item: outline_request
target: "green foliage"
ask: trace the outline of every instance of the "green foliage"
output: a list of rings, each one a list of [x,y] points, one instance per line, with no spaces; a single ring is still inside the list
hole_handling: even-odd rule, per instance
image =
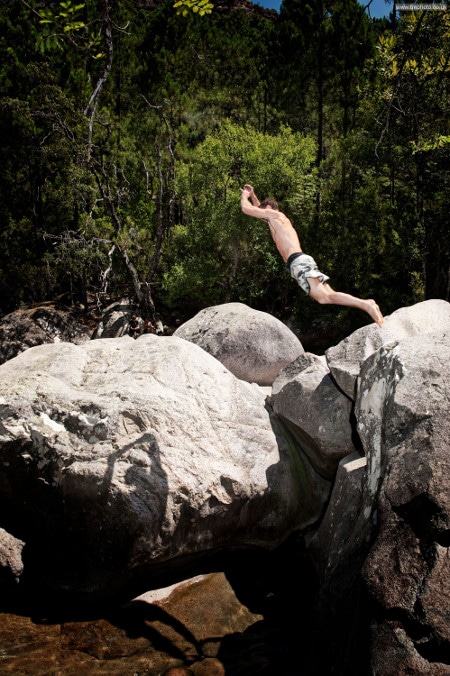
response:
[[[220,14],[214,13],[206,19],[193,14],[182,18],[173,16],[169,5],[161,3],[149,19],[145,36],[138,54],[142,68],[139,74],[139,86],[149,89],[147,99],[153,103],[160,103],[162,99],[171,102],[175,118],[182,127],[181,143],[185,142],[191,147],[217,128],[223,119],[228,118],[239,123],[249,122],[265,132],[271,128],[276,132],[278,115],[269,95],[270,74],[267,64],[270,57],[272,36],[274,27],[272,22],[261,16],[250,16],[241,11]]]
[[[67,39],[74,39],[82,33],[86,33],[87,27],[86,23],[82,19],[82,14],[85,7],[84,3],[76,4],[69,0],[65,0],[54,6],[44,6],[39,2],[29,3],[38,17],[41,30],[38,35],[37,44],[39,50],[44,54],[45,52],[58,49],[62,51],[66,43]]]
[[[374,116],[378,123],[379,135],[375,146],[381,169],[389,180],[389,194],[391,211],[401,243],[397,264],[401,274],[403,299],[410,297],[417,298],[419,288],[423,289],[423,297],[448,297],[448,266],[450,258],[450,239],[445,204],[448,199],[444,186],[448,184],[449,148],[448,141],[450,126],[447,112],[449,96],[450,72],[448,57],[450,50],[450,17],[448,13],[425,12],[418,14],[408,12],[402,17],[396,33],[388,33],[379,38],[375,86],[367,92]]]
[[[429,296],[448,298],[450,234],[448,227],[449,169],[449,14],[444,12],[404,13],[393,32],[386,22],[370,22],[357,0],[339,0],[325,4],[319,0],[284,0],[279,18],[269,19],[258,10],[212,11],[208,0],[162,0],[151,8],[126,0],[101,5],[93,0],[25,1],[0,6],[0,189],[1,193],[0,286],[3,312],[66,291],[99,292],[108,269],[110,293],[136,292],[129,271],[151,284],[158,303],[185,309],[186,314],[212,303],[239,300],[281,316],[296,312],[306,324],[316,317],[368,321],[352,310],[318,307],[290,279],[263,222],[244,216],[239,207],[240,189],[246,181],[253,184],[259,197],[274,196],[298,229],[302,245],[331,277],[332,287],[358,295],[376,297],[385,313]]]
[[[281,200],[286,199],[286,208],[298,213],[313,212],[314,187],[311,178],[311,168],[316,147],[312,140],[284,129],[276,136],[264,135],[247,125],[242,127],[226,120],[219,131],[211,135],[193,151],[189,163],[179,162],[177,169],[177,189],[184,221],[172,230],[172,238],[164,286],[173,304],[185,297],[195,297],[199,303],[216,303],[234,300],[264,306],[287,281],[279,276],[286,275],[264,223],[245,217],[240,208],[240,188],[247,182],[252,182],[261,195],[276,195]]]
[[[173,7],[177,10],[177,14],[181,14],[185,17],[191,11],[197,13],[201,16],[203,16],[206,14],[210,14],[215,6],[207,0],[178,0],[174,3]]]
[[[294,129],[315,135],[321,145],[336,136],[336,130],[345,135],[350,128],[351,122],[359,104],[358,87],[363,80],[363,69],[366,62],[373,54],[375,43],[375,35],[364,9],[357,0],[338,0],[326,4],[321,0],[284,0],[281,7],[277,54],[281,66],[275,78],[275,87],[288,123]]]

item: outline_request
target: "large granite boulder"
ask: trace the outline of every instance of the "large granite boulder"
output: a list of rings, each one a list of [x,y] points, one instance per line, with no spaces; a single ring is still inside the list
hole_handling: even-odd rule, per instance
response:
[[[114,589],[146,575],[163,562],[221,547],[255,546],[274,548],[292,532],[318,520],[329,494],[330,482],[314,475],[306,476],[297,449],[283,439],[277,419],[265,402],[265,393],[259,386],[239,380],[218,361],[195,344],[175,337],[160,338],[149,333],[136,341],[130,337],[90,341],[78,347],[69,343],[33,347],[0,367],[0,496],[5,530],[26,542],[28,571],[34,570],[51,587],[89,593],[112,593]]]
[[[316,673],[441,674],[450,672],[448,553],[450,523],[448,421],[450,352],[449,303],[430,300],[386,317],[386,328],[365,327],[322,357],[300,352],[280,369],[267,398],[264,388],[237,376],[194,341],[152,336],[91,341],[79,346],[64,343],[32,348],[0,367],[0,502],[1,506],[0,559],[3,580],[30,578],[50,590],[71,590],[89,596],[114,594],[116,589],[148,589],[153,575],[183,559],[200,560],[205,552],[246,547],[268,550],[301,535],[321,585],[308,624],[307,639]]]
[[[197,344],[223,364],[238,378],[264,386],[271,385],[282,368],[304,352],[303,347],[294,333],[284,324],[270,314],[252,309],[241,303],[229,303],[204,309],[177,329],[174,335]]]
[[[368,460],[368,474],[365,483],[365,494],[361,507],[377,515],[376,540],[363,567],[363,578],[381,610],[373,627],[373,658],[386,669],[386,649],[390,635],[390,669],[401,668],[403,651],[396,650],[398,642],[395,636],[401,630],[403,643],[407,644],[410,656],[415,652],[418,659],[450,655],[450,568],[448,555],[450,543],[450,454],[449,450],[450,422],[448,406],[450,390],[450,332],[418,335],[380,349],[364,363],[360,377],[360,393],[356,409],[359,428],[364,431],[365,452]]]
[[[437,334],[418,335],[382,346],[364,361],[359,374],[355,408],[358,432],[364,448],[364,458],[348,457],[341,462],[327,510],[318,530],[309,540],[308,547],[322,581],[315,621],[318,628],[323,613],[327,613],[327,627],[319,630],[315,645],[326,646],[321,658],[337,670],[344,667],[347,635],[351,632],[359,633],[362,644],[366,641],[366,668],[379,675],[402,674],[449,674],[450,637],[449,622],[450,593],[448,548],[450,544],[450,457],[449,450],[450,420],[448,414],[450,371],[450,333],[439,330]]]

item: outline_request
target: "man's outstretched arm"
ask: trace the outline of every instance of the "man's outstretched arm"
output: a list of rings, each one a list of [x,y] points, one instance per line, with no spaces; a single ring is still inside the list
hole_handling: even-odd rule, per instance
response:
[[[240,202],[241,210],[247,215],[259,217],[259,214],[256,214],[255,211],[259,207],[255,207],[249,200],[250,196],[250,192],[248,188],[244,187],[241,191],[241,198]]]
[[[260,209],[259,206],[260,202],[259,201],[254,193],[252,186],[246,184],[242,190],[241,188],[241,210],[247,215],[262,219],[267,220],[268,214],[264,209]],[[251,198],[257,202],[257,206],[255,203],[251,203],[249,198]]]

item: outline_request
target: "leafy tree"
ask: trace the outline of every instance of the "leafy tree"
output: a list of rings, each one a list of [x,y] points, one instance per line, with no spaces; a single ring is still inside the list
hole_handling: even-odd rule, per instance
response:
[[[257,14],[249,16],[242,10],[213,14],[205,20],[193,15],[184,18],[174,17],[169,4],[162,2],[150,16],[146,25],[146,33],[138,50],[141,67],[138,74],[139,87],[152,103],[159,104],[164,100],[169,100],[174,112],[174,118],[183,136],[176,135],[180,143],[186,142],[192,147],[212,131],[216,130],[222,119],[228,118],[241,123],[250,122],[266,129],[277,124],[277,114],[266,93],[270,86],[268,62],[274,22]]]
[[[177,9],[177,13],[181,13],[184,17],[191,11],[197,13],[201,16],[203,16],[206,14],[210,14],[214,6],[214,5],[207,0],[177,0],[173,6]]]
[[[50,110],[49,119],[56,117],[65,131],[72,156],[57,174],[55,181],[66,187],[73,200],[76,196],[73,180],[66,180],[72,166],[74,172],[84,173],[91,178],[89,198],[79,202],[69,225],[62,222],[54,232],[50,226],[50,212],[44,214],[39,232],[54,244],[53,252],[48,251],[45,258],[49,270],[54,271],[50,281],[56,286],[59,269],[61,278],[69,276],[71,289],[75,280],[86,296],[88,285],[96,275],[102,279],[101,291],[113,280],[117,265],[113,257],[119,253],[123,271],[127,273],[137,299],[146,315],[154,309],[149,286],[138,262],[145,259],[137,245],[138,238],[128,233],[135,232],[128,211],[132,201],[129,194],[129,184],[139,179],[144,183],[144,168],[136,176],[136,162],[130,161],[131,137],[125,141],[121,134],[123,110],[107,105],[107,97],[115,96],[114,81],[111,77],[117,35],[124,32],[116,28],[123,17],[127,17],[126,3],[116,4],[114,10],[109,0],[102,0],[99,6],[92,2],[76,4],[68,1],[45,7],[33,8],[33,14],[37,16],[43,29],[36,42],[43,57],[60,66],[58,73],[62,78],[64,70],[58,59],[50,55],[65,45],[73,64],[80,56],[86,59],[85,77],[93,83],[90,88],[85,86],[69,90],[76,95],[87,96],[87,100],[77,100],[81,121],[76,128],[72,123],[70,105],[67,111],[58,113],[47,91],[45,98]],[[45,189],[39,193],[48,202],[49,190]],[[83,21],[78,17],[81,12],[84,17]],[[103,261],[104,269],[98,270]],[[56,214],[58,206],[51,212]],[[143,147],[141,157],[146,153]]]
[[[0,5],[0,114],[1,200],[0,281],[3,312],[68,291],[85,299],[94,292],[100,303],[116,294],[131,293],[146,312],[152,301],[190,310],[224,300],[241,300],[278,314],[296,312],[308,319],[333,317],[347,322],[346,309],[322,308],[308,300],[289,279],[263,223],[243,216],[239,208],[240,187],[246,180],[254,184],[260,197],[272,192],[298,228],[302,243],[331,277],[332,285],[358,295],[376,297],[385,312],[426,297],[448,297],[449,246],[446,207],[448,200],[448,15],[441,12],[403,15],[391,33],[386,22],[369,22],[357,0],[285,0],[278,20],[245,10],[204,12],[174,8],[172,0],[163,0],[151,8],[131,0],[65,0],[54,2],[23,0]],[[374,34],[381,38],[374,53]]]
[[[43,234],[58,235],[63,228],[73,229],[83,206],[91,202],[93,185],[92,180],[79,164],[80,153],[74,141],[76,134],[86,129],[83,117],[62,90],[53,71],[35,48],[36,34],[32,12],[15,2],[10,8],[3,7],[0,16],[3,28],[0,41],[2,59],[1,80],[0,133],[1,137],[0,154],[3,169],[0,178],[0,190],[5,197],[0,206],[1,220],[4,233],[0,246],[1,269],[0,282],[5,302],[1,310],[8,311],[23,302],[35,302],[62,289],[59,285],[53,286],[54,276],[44,262],[44,256],[49,244]]]
[[[329,257],[324,264],[333,285],[356,295],[376,297],[386,314],[402,306],[432,297],[448,298],[449,236],[443,209],[448,183],[448,119],[444,111],[448,97],[447,53],[445,20],[432,18],[430,13],[426,16],[409,16],[397,26],[397,34],[385,33],[380,38],[376,57],[371,63],[373,70],[366,72],[366,81],[361,80],[361,94],[352,130],[343,138],[335,140],[328,156],[322,165],[322,208],[320,226],[313,232],[328,242],[321,255]]]
[[[326,154],[328,144],[334,136],[337,127],[344,135],[350,127],[351,121],[358,99],[358,86],[365,61],[373,54],[374,36],[363,7],[355,0],[284,0],[280,14],[279,37],[279,53],[280,69],[277,79],[279,92],[287,115],[286,121],[293,129],[316,135],[318,152],[317,161],[318,166]]]
[[[55,245],[54,252],[46,255],[49,269],[54,262],[52,281],[56,283],[58,269],[83,284],[84,294],[94,273],[102,279],[101,293],[116,279],[124,279],[122,272],[117,278],[117,255],[122,259],[122,271],[127,274],[143,313],[149,314],[154,311],[151,289],[161,256],[163,244],[172,224],[175,204],[173,187],[174,169],[175,129],[183,133],[184,120],[176,116],[186,104],[186,95],[181,93],[187,62],[177,55],[175,59],[165,50],[153,52],[168,55],[179,70],[180,84],[175,78],[177,71],[173,69],[164,77],[163,88],[156,95],[144,97],[131,78],[125,79],[130,71],[125,65],[123,53],[131,54],[130,43],[136,45],[139,35],[116,27],[136,26],[135,13],[127,14],[126,3],[118,3],[114,7],[109,1],[78,3],[67,1],[46,6],[34,4],[33,10],[41,27],[37,42],[41,54],[59,65],[60,73],[65,69],[53,53],[65,44],[72,66],[71,73],[78,71],[79,58],[85,59],[85,83],[80,87],[80,79],[70,81],[70,90],[80,100],[87,125],[73,137],[73,147],[77,149],[77,164],[95,179],[97,193],[78,215],[71,228],[55,234],[46,229],[46,237],[52,236]],[[206,3],[184,3],[194,11],[185,20],[195,29],[191,37],[200,41],[197,47],[205,52],[205,62],[195,74],[196,80],[205,76],[204,91],[218,81],[212,64],[220,64],[225,50],[233,48],[228,38],[225,45],[210,32],[205,43],[206,33],[195,13],[200,15],[209,9]],[[224,110],[239,115],[235,107],[238,101],[239,113],[244,110],[235,84],[236,95],[224,97],[217,87],[217,96],[229,107]],[[184,27],[178,26],[185,19],[171,17],[177,35],[183,35]],[[240,82],[245,71],[243,52],[241,65],[236,66]],[[159,32],[154,30],[154,21],[148,21],[151,36],[158,38]],[[234,31],[220,30],[221,36],[234,35]],[[169,5],[165,4],[162,10],[166,22]],[[84,144],[87,149],[84,158],[78,151]],[[104,273],[97,272],[101,261],[105,264]],[[90,272],[80,272],[84,261]],[[109,98],[120,105],[111,106],[107,104]],[[153,72],[147,75],[155,93],[152,80]],[[229,18],[238,26],[237,15]],[[105,229],[105,216],[109,220],[110,226]],[[142,119],[148,120],[149,124],[141,124]],[[223,77],[221,88],[227,85]],[[92,82],[90,91],[86,81]],[[72,255],[79,249],[79,257]]]
[[[377,156],[385,165],[390,181],[389,194],[395,227],[404,252],[399,261],[400,267],[408,277],[408,288],[413,291],[415,299],[435,297],[449,298],[450,239],[446,211],[450,148],[450,126],[447,112],[448,108],[450,77],[449,55],[450,51],[450,14],[442,12],[422,12],[417,14],[408,12],[401,19],[395,33],[385,35],[380,39],[377,86],[369,93],[375,105],[379,131],[375,146]]]
[[[216,134],[211,135],[195,149],[189,163],[179,163],[177,169],[177,184],[182,216],[178,225],[173,228],[164,286],[173,304],[185,303],[194,298],[198,306],[233,301],[239,301],[276,312],[281,312],[288,301],[286,270],[263,223],[247,217],[240,210],[240,189],[246,181],[251,181],[260,195],[276,195],[281,201],[286,199],[286,209],[298,218],[302,218],[306,233],[308,223],[311,219],[314,184],[311,168],[316,146],[311,139],[293,133],[287,128],[276,136],[264,135],[248,125],[243,127],[227,121]]]

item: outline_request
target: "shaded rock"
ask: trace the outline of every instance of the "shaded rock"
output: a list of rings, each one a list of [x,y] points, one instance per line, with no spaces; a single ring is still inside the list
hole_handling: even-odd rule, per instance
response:
[[[31,347],[47,343],[71,342],[75,344],[82,344],[90,339],[91,333],[89,329],[67,311],[48,304],[37,308],[18,310],[3,317],[0,321],[0,364],[9,360]]]
[[[345,570],[348,578],[359,573],[359,568],[355,559],[351,535],[360,509],[362,486],[366,469],[366,458],[360,456],[355,452],[340,460],[335,480],[327,509],[318,529],[308,540],[307,548],[322,583],[332,578],[335,582],[337,568]]]
[[[374,623],[371,628],[371,640],[370,661],[372,673],[382,676],[448,676],[450,672],[450,665],[439,661],[428,661],[419,654],[401,624],[393,620],[380,625]]]
[[[120,301],[113,303],[104,310],[101,318],[95,330],[92,335],[92,339],[105,338],[114,338],[128,335],[128,328],[129,322],[133,313],[137,314],[135,306],[131,304],[127,298]],[[142,318],[139,322],[142,323]]]
[[[255,310],[241,303],[229,303],[207,308],[201,311],[191,319],[183,324],[175,331],[174,335],[197,344],[217,359],[238,378],[261,385],[271,385],[281,369],[305,351],[293,332],[284,324],[270,314]]]
[[[445,324],[448,304],[437,301],[442,314],[433,320],[436,306],[420,304],[401,315],[397,334],[395,322],[373,335],[369,326],[362,342],[344,354],[343,378],[337,385],[326,359],[302,352],[282,367],[272,387],[246,383],[193,341],[145,335],[136,341],[123,339],[97,340],[78,346],[65,343],[32,348],[0,367],[0,500],[3,527],[17,539],[17,578],[52,591],[69,590],[85,600],[146,591],[161,574],[187,570],[190,561],[202,566],[205,554],[256,547],[246,587],[261,570],[261,555],[295,537],[305,541],[321,583],[308,618],[296,616],[294,643],[301,635],[311,648],[301,665],[312,664],[312,673],[449,674],[450,654],[448,556],[450,525],[448,421],[450,342]],[[208,668],[240,675],[251,639],[254,673],[282,673],[280,654],[270,657],[254,623],[215,642],[198,638],[204,610],[214,619],[215,608],[198,607],[193,618],[182,587],[173,612],[153,602],[151,619],[137,601],[137,632],[145,652],[169,617],[168,643],[180,650],[163,664],[155,644],[145,672],[186,664],[201,674]],[[109,623],[102,628],[92,625],[79,636],[81,648],[92,659],[113,659],[135,649],[136,644],[115,642]],[[304,608],[298,585],[284,578],[290,565],[299,577],[297,563],[287,556],[276,579],[290,589],[288,610]],[[352,454],[353,419],[365,457]],[[348,376],[355,406],[342,384]],[[231,628],[242,611],[233,604]],[[10,573],[12,558],[5,549],[6,570]],[[251,615],[258,612],[253,603],[244,604]],[[290,630],[286,622],[277,637]],[[435,320],[436,334],[427,331]],[[92,641],[97,630],[102,640]]]
[[[0,641],[2,648],[2,672],[40,676],[50,674],[106,674],[113,676],[142,673],[152,676],[158,676],[171,667],[189,665],[194,674],[224,674],[223,662],[216,657],[228,635],[235,636],[262,620],[262,616],[251,612],[239,602],[224,574],[220,572],[198,576],[139,597],[103,616],[91,618],[81,616],[76,618],[53,616],[42,617],[35,612],[34,619],[2,613],[0,627]],[[222,649],[224,660],[230,657]],[[247,666],[251,669],[251,655]]]
[[[114,338],[118,337],[129,336],[130,324],[133,315],[135,315],[139,328],[136,338],[143,334],[150,333],[155,333],[160,336],[166,335],[170,335],[174,332],[157,316],[154,319],[154,325],[149,317],[144,318],[140,313],[139,308],[126,297],[121,300],[113,303],[105,309],[92,335],[92,339],[105,338]],[[179,321],[175,319],[175,324]]]
[[[23,567],[22,552],[25,543],[9,534],[4,529],[0,528],[0,586],[4,586],[7,590],[10,587],[12,582],[18,582],[23,572]]]
[[[314,652],[320,655],[318,670],[347,673],[349,651],[355,654],[354,673],[376,673],[382,676],[397,674],[447,673],[450,651],[448,628],[448,557],[450,514],[448,482],[450,459],[448,451],[449,425],[448,412],[450,364],[450,336],[441,331],[436,335],[416,336],[382,346],[365,360],[361,368],[355,406],[357,426],[365,454],[364,474],[344,477],[350,493],[341,492],[343,461],[323,521],[307,545],[322,578],[312,622],[314,638],[311,642]]]
[[[448,333],[450,329],[450,303],[443,300],[433,299],[402,308],[387,316],[381,330],[374,323],[359,329],[337,345],[325,351],[328,366],[332,375],[343,392],[354,400],[356,395],[357,379],[362,365],[367,358],[383,345],[402,340],[415,335],[423,335],[436,334],[440,332]]]
[[[450,474],[450,456],[448,450],[450,427],[448,411],[450,372],[450,336],[441,333],[437,335],[417,336],[401,341],[394,347],[383,347],[364,363],[360,377],[361,381],[356,413],[368,461],[368,475],[365,483],[361,515],[369,518],[376,505],[377,535],[363,568],[363,577],[370,593],[376,600],[387,626],[393,614],[397,617],[396,627],[403,632],[401,644],[409,643],[412,650],[426,659],[433,655],[433,661],[448,661],[450,656],[448,548],[450,544],[450,497],[447,478]],[[421,673],[419,658],[416,673]],[[384,657],[374,655],[375,662]],[[385,635],[393,636],[386,628]]]
[[[119,605],[110,606],[80,607],[75,612],[63,602],[49,607],[38,605],[31,599],[21,609],[20,616],[2,610],[0,626],[0,644],[2,648],[2,668],[5,673],[26,673],[38,676],[64,674],[143,674],[159,676],[169,668],[180,667],[189,668],[197,676],[260,674],[308,673],[302,669],[303,628],[308,622],[308,605],[313,585],[307,573],[309,569],[303,548],[299,552],[298,539],[294,537],[275,551],[247,550],[243,552],[217,552],[211,556],[206,566],[197,562],[185,567],[186,579],[174,578],[167,570],[158,581],[165,580],[159,587]],[[301,608],[294,626],[291,620],[289,609],[293,606]]]
[[[447,402],[448,398],[450,339],[446,334],[418,336],[401,341],[398,345],[383,347],[362,365],[360,380],[360,389],[355,409],[360,435],[368,462],[369,481],[367,489],[373,499],[377,496],[381,478],[386,482],[384,491],[389,489],[389,503],[396,508],[429,491],[433,491],[433,502],[438,510],[450,514],[450,499],[445,479],[450,460],[447,450],[447,432],[449,425]]]
[[[332,379],[324,357],[320,357],[306,352],[281,370],[272,387],[271,403],[275,412],[288,426],[296,441],[313,466],[316,472],[328,480],[333,480],[339,460],[355,450],[352,439],[353,431],[351,420],[353,402],[339,390]]]
[[[207,575],[201,575],[165,589],[149,592],[132,601],[128,607],[131,612],[135,613],[139,606],[144,619],[146,614],[153,615],[156,621],[162,626],[166,640],[183,656],[185,662],[193,663],[204,658],[217,658],[223,635],[241,632],[255,622],[262,620],[262,616],[251,612],[238,601],[231,586],[223,573],[215,573]],[[153,610],[148,613],[148,603],[153,605]]]

